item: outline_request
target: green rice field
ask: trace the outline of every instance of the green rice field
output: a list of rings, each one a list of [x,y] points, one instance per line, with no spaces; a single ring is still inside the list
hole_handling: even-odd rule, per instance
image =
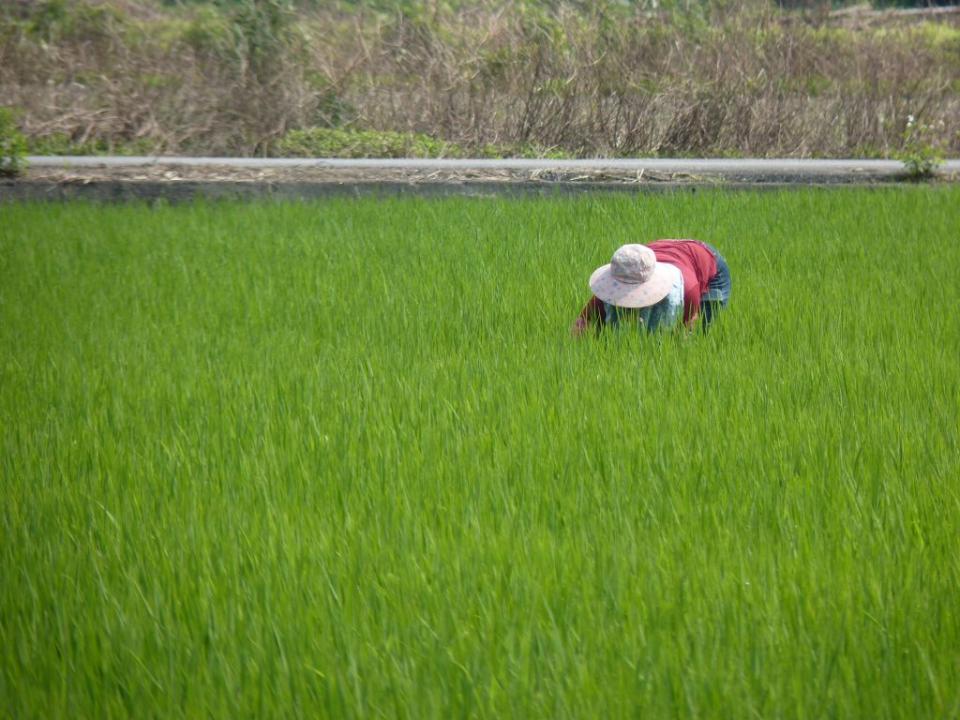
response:
[[[900,188],[586,196],[570,199],[344,199],[305,204],[0,205],[0,718],[958,718],[960,699],[960,188]],[[730,263],[734,283],[732,303],[707,335],[569,337],[569,326],[589,294],[587,278],[621,243],[691,236],[716,244]]]

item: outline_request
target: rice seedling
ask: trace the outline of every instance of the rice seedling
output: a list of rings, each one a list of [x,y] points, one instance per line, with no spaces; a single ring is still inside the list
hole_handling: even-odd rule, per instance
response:
[[[38,205],[0,206],[0,712],[9,717],[209,716],[312,717],[952,717],[960,706],[960,616],[957,611],[960,399],[958,296],[960,192],[951,188],[583,197],[575,200],[366,200],[283,205],[199,204],[178,207]],[[733,303],[707,336],[571,340],[566,330],[588,295],[586,278],[621,242],[696,236],[717,244],[732,265]]]

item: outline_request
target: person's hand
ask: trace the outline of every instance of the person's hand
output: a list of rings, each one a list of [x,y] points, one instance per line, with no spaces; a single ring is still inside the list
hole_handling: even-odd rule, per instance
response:
[[[584,318],[578,318],[571,327],[570,331],[573,338],[579,338],[585,333],[588,327],[588,324]]]

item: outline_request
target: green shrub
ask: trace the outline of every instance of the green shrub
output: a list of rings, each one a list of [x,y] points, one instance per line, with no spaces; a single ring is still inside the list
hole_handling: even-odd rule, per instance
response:
[[[261,81],[267,81],[290,44],[293,19],[292,6],[288,0],[238,0],[233,8],[230,17],[234,45],[238,52],[247,62],[254,78]]]
[[[546,149],[527,143],[512,145],[502,145],[488,144],[481,147],[477,152],[473,153],[476,157],[494,159],[512,158],[531,159],[557,159],[570,158],[571,154],[555,149]]]
[[[525,143],[513,145],[486,144],[479,147],[470,147],[440,140],[424,134],[387,131],[366,131],[337,128],[315,128],[289,131],[275,146],[273,155],[284,157],[371,158],[458,158],[474,157],[494,159],[503,158],[549,158],[556,159],[569,157],[569,154]]]
[[[53,156],[140,155],[146,155],[155,152],[156,148],[150,140],[144,138],[133,141],[112,140],[102,137],[81,142],[77,142],[65,133],[52,133],[47,135],[32,137],[27,141],[29,153],[34,155]]]
[[[70,40],[88,42],[109,37],[128,24],[128,17],[121,9],[107,5],[97,5],[80,2],[71,3],[66,0],[42,0],[34,5],[30,11],[28,26],[30,34],[49,43]]]
[[[213,7],[201,6],[193,15],[190,21],[182,30],[182,40],[197,53],[224,57],[235,48],[235,41],[230,24],[224,14]]]
[[[325,73],[309,70],[304,73],[304,79],[310,89],[317,98],[314,114],[318,125],[322,127],[340,127],[347,124],[353,120],[356,114],[355,108],[348,102],[341,95]]]
[[[25,157],[27,150],[26,140],[16,124],[14,111],[8,108],[0,108],[0,176],[14,176],[20,173],[25,166]]]
[[[463,155],[461,148],[454,144],[444,142],[423,134],[386,131],[364,131],[333,128],[311,128],[303,130],[289,131],[276,145],[276,155],[294,157],[369,158],[423,158],[458,157]]]
[[[903,134],[903,146],[897,156],[904,164],[907,175],[910,179],[919,180],[929,179],[933,176],[935,171],[943,162],[943,152],[937,140],[937,135],[933,127],[918,120],[911,114],[907,119],[906,127]]]

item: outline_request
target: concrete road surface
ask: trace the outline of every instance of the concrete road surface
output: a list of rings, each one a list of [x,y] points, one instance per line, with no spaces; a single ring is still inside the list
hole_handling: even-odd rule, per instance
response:
[[[904,171],[903,163],[895,160],[811,159],[580,159],[559,160],[539,159],[345,159],[144,157],[111,157],[78,156],[74,157],[28,157],[31,167],[46,168],[121,167],[144,167],[160,165],[172,167],[229,167],[251,169],[317,168],[367,170],[427,170],[450,171],[484,170],[497,171],[529,171],[542,170],[633,173],[647,172],[703,176],[728,175],[740,177],[847,176],[854,178],[875,175],[894,175]],[[948,160],[938,169],[939,173],[950,175],[960,173],[960,159]]]
[[[29,157],[26,171],[15,180],[0,180],[0,201],[89,199],[107,201],[187,201],[197,197],[236,199],[272,198],[292,201],[336,196],[405,195],[430,196],[539,196],[600,191],[637,193],[711,187],[765,189],[819,185],[876,185],[900,182],[908,178],[903,163],[891,160],[661,159],[327,159],[144,157],[82,157]],[[949,160],[937,169],[938,182],[960,182],[960,160]]]

